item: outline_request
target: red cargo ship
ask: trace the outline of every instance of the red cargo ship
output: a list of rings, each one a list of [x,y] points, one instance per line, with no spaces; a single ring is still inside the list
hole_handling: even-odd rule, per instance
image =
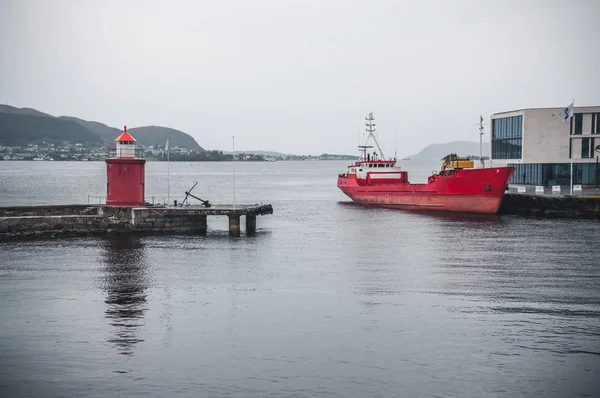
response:
[[[368,140],[373,139],[379,152],[368,153],[372,145],[363,145],[358,147],[362,154],[360,160],[349,166],[347,172],[339,175],[337,184],[340,189],[355,202],[360,204],[402,209],[435,210],[475,213],[497,213],[510,177],[514,171],[514,167],[473,168],[473,160],[459,157],[455,154],[445,156],[441,171],[428,177],[427,183],[409,183],[408,173],[397,166],[395,159],[385,160],[375,134],[373,114],[369,114],[367,121]]]

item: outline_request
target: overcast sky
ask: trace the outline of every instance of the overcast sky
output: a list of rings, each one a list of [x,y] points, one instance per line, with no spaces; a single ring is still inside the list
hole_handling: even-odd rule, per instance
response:
[[[379,137],[388,153],[393,153],[395,128],[398,156],[411,155],[429,144],[461,140],[479,141],[475,125],[482,113],[487,124],[492,113],[527,107],[567,106],[574,97],[577,105],[600,105],[600,0],[398,1],[257,0],[253,1],[50,1],[0,0],[0,102],[19,107],[31,107],[55,115],[70,115],[115,126],[161,125],[179,129],[193,136],[203,148],[229,150],[234,134],[237,150],[269,150],[301,154],[340,153],[355,154],[359,130],[364,131],[364,115],[375,113]]]

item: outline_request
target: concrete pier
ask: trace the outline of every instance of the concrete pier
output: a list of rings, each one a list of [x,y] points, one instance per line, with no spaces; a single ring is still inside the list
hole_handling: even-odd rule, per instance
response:
[[[247,235],[256,233],[256,216],[261,215],[272,214],[273,210],[270,204],[251,205],[214,205],[210,207],[198,206],[171,207],[163,206],[128,207],[77,205],[0,207],[0,241],[36,237],[77,236],[111,234],[148,233],[184,233],[207,234],[207,216],[227,215],[229,219],[229,231],[232,236],[240,236],[240,218],[245,215]]]
[[[567,218],[590,219],[600,219],[600,197],[562,196],[550,196],[523,194],[515,194],[509,193],[504,195],[499,210],[499,214],[504,215],[514,215],[531,216],[547,218]]]

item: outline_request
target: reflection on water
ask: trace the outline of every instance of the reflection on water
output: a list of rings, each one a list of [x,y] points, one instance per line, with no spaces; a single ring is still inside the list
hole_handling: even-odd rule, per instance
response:
[[[487,256],[507,226],[504,218],[495,215],[475,214],[466,214],[454,212],[406,210],[364,206],[351,202],[338,201],[338,205],[352,222],[346,224],[336,232],[343,242],[355,242],[358,236],[363,242],[359,245],[349,245],[343,256],[345,263],[361,277],[354,279],[355,291],[366,295],[375,296],[404,294],[422,290],[416,288],[416,281],[433,281],[431,268],[437,265],[450,266],[453,260],[452,256],[466,255],[468,262],[473,262],[473,253],[480,255],[489,263]],[[422,289],[431,293],[431,285]],[[399,273],[400,268],[405,272]]]
[[[417,209],[400,209],[388,208],[380,206],[370,206],[364,205],[351,201],[337,201],[338,205],[357,211],[371,212],[376,209],[378,210],[394,212],[402,214],[418,216],[431,219],[433,221],[464,222],[481,223],[498,224],[502,224],[502,216],[495,214],[464,213],[440,210],[436,211]]]
[[[144,341],[138,337],[139,329],[143,324],[144,313],[147,309],[145,291],[149,285],[148,278],[148,267],[144,251],[144,246],[138,238],[126,236],[110,237],[103,241],[103,251],[102,256],[104,265],[102,280],[102,286],[107,295],[105,302],[107,306],[105,313],[106,317],[114,328],[114,335],[107,340],[116,346],[121,354],[132,355],[137,343]]]
[[[440,211],[410,210],[406,210],[413,214],[432,219],[432,221],[443,221],[450,222],[469,223],[476,227],[479,223],[490,224],[502,224],[503,219],[500,215],[492,214],[462,213],[458,212]]]

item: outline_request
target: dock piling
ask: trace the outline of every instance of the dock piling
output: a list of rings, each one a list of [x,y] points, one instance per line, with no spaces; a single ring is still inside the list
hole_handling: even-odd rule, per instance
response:
[[[235,214],[230,214],[232,215],[228,215],[229,221],[229,235],[232,236],[239,236],[240,234],[240,216]]]
[[[254,235],[256,232],[256,215],[247,214],[246,217],[246,234],[249,235]]]

